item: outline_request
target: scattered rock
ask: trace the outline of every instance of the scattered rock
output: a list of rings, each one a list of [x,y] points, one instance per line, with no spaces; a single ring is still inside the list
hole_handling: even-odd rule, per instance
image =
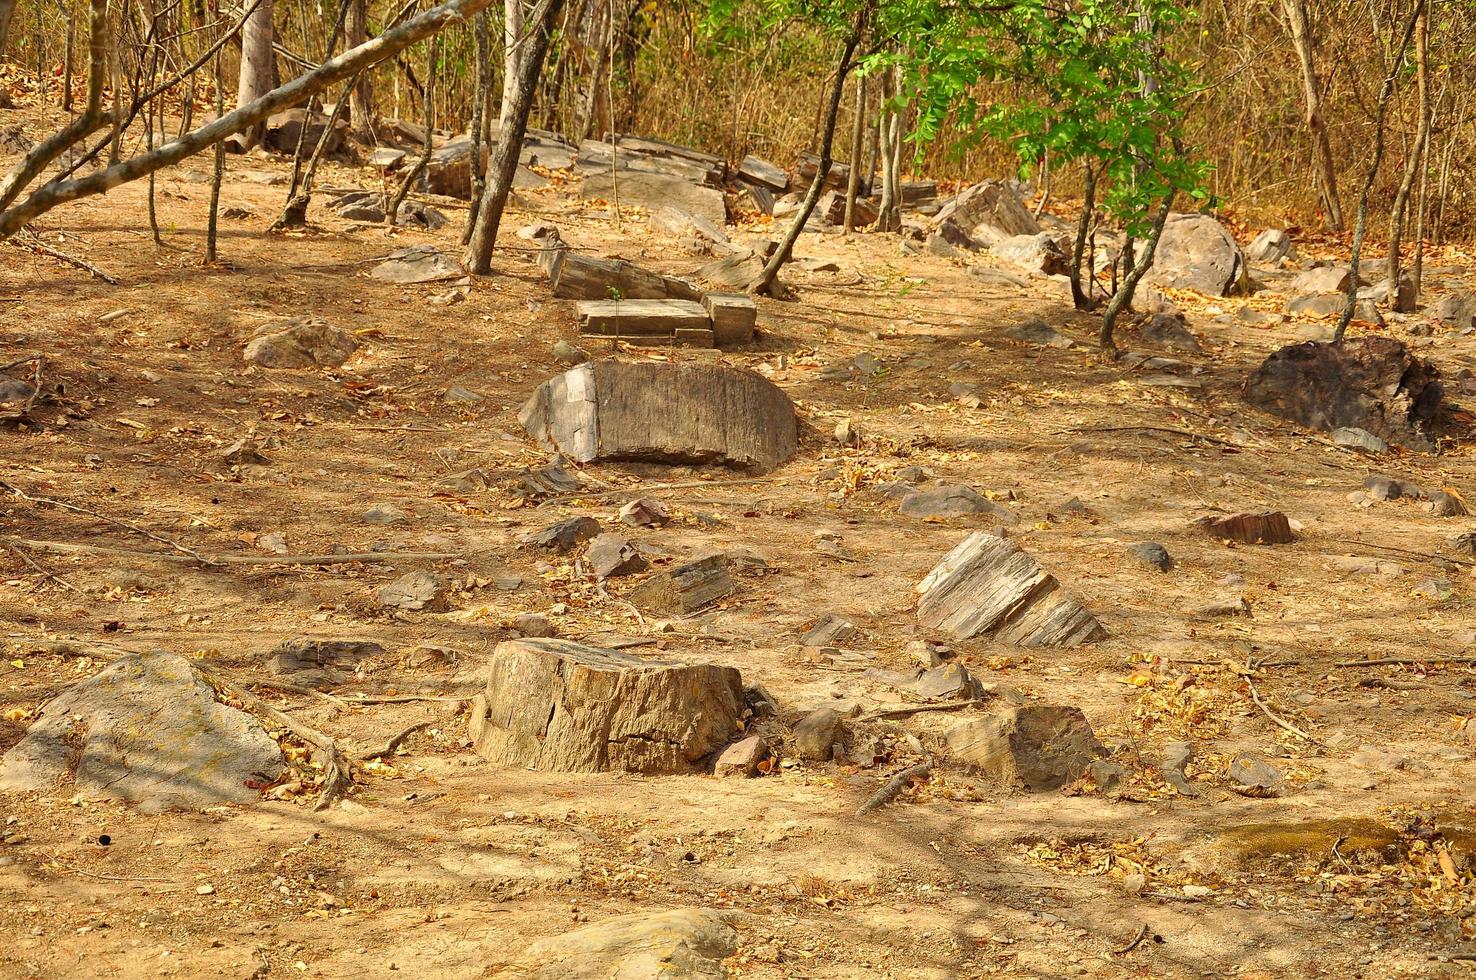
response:
[[[561,553],[572,551],[582,543],[595,537],[601,533],[601,527],[596,519],[589,517],[573,517],[555,523],[540,530],[523,536],[520,540],[520,546],[528,548],[551,549]]]
[[[286,640],[273,649],[265,664],[266,669],[274,675],[292,678],[294,682],[313,687],[333,686],[343,682],[359,665],[363,659],[385,655],[385,648],[377,642],[365,640],[336,640],[300,636]]]
[[[1165,226],[1150,268],[1142,283],[1162,289],[1192,289],[1217,298],[1247,291],[1248,279],[1245,258],[1229,231],[1211,216],[1200,214],[1170,215]]]
[[[809,713],[794,726],[794,733],[798,757],[811,761],[829,761],[833,758],[835,745],[846,742],[846,726],[840,714],[832,708],[824,707]]]
[[[1364,479],[1363,488],[1373,499],[1381,501],[1391,501],[1400,498],[1403,494],[1403,484],[1386,476],[1372,475]]]
[[[1285,259],[1294,257],[1294,248],[1290,237],[1285,231],[1277,229],[1265,229],[1245,249],[1245,256],[1250,263],[1262,265],[1274,265]]]
[[[1044,569],[1012,542],[985,532],[975,532],[963,540],[916,588],[921,595],[917,610],[918,623],[927,628],[945,631],[961,640],[988,632],[998,641],[1023,646],[1074,646],[1106,635],[1099,622]]]
[[[849,418],[840,421],[836,426],[834,432],[834,437],[837,443],[844,447],[858,447],[862,441],[860,431]]]
[[[670,513],[661,502],[651,498],[640,498],[623,505],[619,512],[620,519],[631,527],[658,527],[666,525],[670,520]]]
[[[1271,511],[1254,514],[1250,513],[1237,514],[1222,518],[1204,517],[1195,522],[1197,526],[1214,537],[1250,544],[1277,544],[1292,543],[1295,539],[1288,520],[1282,512]]]
[[[1004,330],[1005,336],[1018,341],[1062,349],[1068,349],[1076,345],[1076,341],[1051,327],[1042,320],[1033,319]]]
[[[1331,438],[1334,445],[1344,448],[1354,449],[1369,453],[1378,454],[1386,453],[1389,448],[1386,442],[1364,429],[1355,427],[1340,427],[1332,431]]]
[[[120,799],[138,803],[145,813],[175,808],[251,801],[284,770],[281,748],[257,720],[245,712],[219,703],[212,685],[182,656],[159,652],[122,657],[96,675],[70,687],[44,705],[22,739],[0,758],[0,788],[10,792],[52,791],[69,782],[77,796]]]
[[[782,390],[751,370],[694,364],[623,363],[608,360],[580,365],[541,385],[520,412],[520,421],[537,442],[581,462],[613,460],[676,463],[716,463],[766,473],[790,457],[798,446],[798,432],[794,404]]]
[[[945,661],[943,653],[947,650],[946,646],[923,640],[914,640],[907,643],[904,648],[905,653],[925,669],[929,669],[943,665]]]
[[[397,250],[391,253],[371,270],[370,275],[375,279],[400,284],[417,284],[459,278],[465,275],[459,261],[431,245],[417,245]]]
[[[1165,746],[1161,768],[1161,772],[1165,779],[1179,795],[1192,798],[1199,796],[1199,791],[1189,782],[1186,772],[1187,765],[1194,757],[1193,746],[1187,742],[1174,742]]]
[[[476,392],[460,386],[453,385],[447,388],[443,395],[444,399],[449,402],[463,404],[475,404],[484,401],[484,396]]]
[[[1347,267],[1324,266],[1307,270],[1297,275],[1286,287],[1289,294],[1341,294],[1345,300],[1349,282],[1351,268]],[[1359,285],[1364,285],[1365,281],[1360,278]]]
[[[376,595],[381,606],[414,611],[423,610],[437,611],[444,608],[446,601],[445,587],[438,577],[426,571],[415,571],[406,574],[380,589]]]
[[[1174,561],[1163,545],[1152,542],[1143,542],[1128,546],[1128,552],[1136,558],[1151,567],[1163,572],[1170,571],[1174,566]]]
[[[774,771],[777,767],[778,757],[767,741],[757,735],[746,738],[727,747],[718,758],[714,768],[714,774],[720,777],[740,777],[751,778]]]
[[[1430,494],[1427,506],[1433,516],[1442,517],[1466,516],[1468,512],[1462,500],[1454,494],[1444,491],[1435,491]]]
[[[991,179],[978,182],[965,189],[952,199],[942,203],[930,223],[930,228],[954,244],[965,248],[976,249],[1018,235],[1037,235],[1041,229],[1011,182]]]
[[[249,434],[238,439],[221,450],[219,454],[219,462],[226,467],[261,466],[270,465],[271,460],[260,452],[256,436]]]
[[[946,663],[939,666],[922,671],[907,685],[908,689],[926,701],[978,700],[984,696],[984,690],[982,686],[965,667],[957,663]]]
[[[1047,275],[1067,275],[1070,261],[1050,234],[1042,232],[1034,235],[1020,235],[1009,237],[990,246],[990,252],[999,259],[1029,272]]]
[[[653,774],[693,772],[703,759],[725,746],[735,727],[742,702],[742,682],[736,668],[648,659],[556,639],[525,639],[499,643],[487,668],[485,689],[473,700],[468,731],[478,753],[493,763],[537,770],[580,772],[626,771]]]
[[[1009,510],[991,501],[968,486],[960,485],[945,485],[915,492],[903,498],[898,508],[901,514],[926,520],[944,520],[981,515],[986,515],[1008,524],[1015,524],[1018,520]]]
[[[1233,759],[1229,766],[1228,775],[1236,792],[1246,796],[1265,797],[1278,795],[1284,778],[1280,770],[1266,762],[1259,756],[1253,753],[1242,753]]]
[[[389,525],[406,523],[409,518],[406,512],[392,504],[376,504],[364,511],[360,518],[364,523],[375,525]]]
[[[860,637],[860,631],[853,622],[845,617],[828,613],[821,617],[810,629],[805,632],[800,641],[802,645],[815,647],[839,645],[845,644]]]
[[[256,329],[243,351],[243,358],[247,363],[267,368],[284,369],[320,366],[335,367],[344,363],[358,348],[358,343],[351,335],[315,317],[296,317],[264,324]]]
[[[539,613],[522,613],[514,617],[513,627],[520,636],[527,638],[550,638],[557,636],[557,631],[546,615]]]
[[[1448,323],[1460,330],[1476,330],[1476,291],[1448,295],[1431,304],[1426,311],[1426,315],[1432,319]]]
[[[1167,313],[1157,313],[1150,317],[1139,329],[1140,336],[1144,341],[1167,349],[1195,353],[1200,353],[1204,350],[1195,335],[1189,331],[1182,315]]]
[[[561,363],[572,366],[583,364],[590,360],[589,354],[581,348],[564,340],[559,340],[553,345],[552,352],[554,358]]]
[[[1220,600],[1196,607],[1192,610],[1192,614],[1202,618],[1253,617],[1250,606],[1243,596],[1229,599]]]
[[[513,980],[682,980],[725,980],[728,974],[721,961],[737,952],[738,936],[718,912],[698,909],[679,909],[659,912],[644,911],[618,916],[531,944],[522,956],[498,975]]]
[[[1332,317],[1341,315],[1347,304],[1346,293],[1323,293],[1295,296],[1287,302],[1286,311],[1289,315],[1313,317]],[[1362,321],[1382,326],[1385,322],[1373,301],[1366,299],[1360,299],[1355,302],[1353,318]]]
[[[951,728],[944,739],[950,754],[971,770],[1004,786],[1020,786],[1033,791],[1056,789],[1080,777],[1091,763],[1107,754],[1107,750],[1097,739],[1080,709],[1068,706],[1026,705],[1008,708],[989,716],[967,720]]]
[[[1476,556],[1476,532],[1465,532],[1451,536],[1447,540],[1447,546],[1457,552],[1462,554]]]
[[[1453,593],[1452,583],[1448,579],[1434,578],[1427,578],[1419,583],[1411,590],[1411,594],[1418,597],[1440,600],[1449,599]]]
[[[722,192],[715,188],[702,186],[677,177],[621,170],[617,177],[607,172],[590,174],[583,179],[578,195],[583,199],[613,200],[617,193],[621,204],[636,204],[654,212],[668,207],[703,220],[708,226],[720,229],[726,224],[726,209]]]
[[[615,534],[602,533],[592,541],[584,557],[599,580],[638,573],[648,568],[648,562],[628,539]]]
[[[684,615],[697,611],[735,592],[736,586],[729,573],[729,564],[726,556],[719,554],[695,560],[657,573],[640,582],[629,594],[630,600],[637,605],[659,612]]]
[[[299,106],[274,113],[267,119],[262,139],[263,146],[281,153],[290,154],[295,152],[305,123],[307,128],[305,146],[311,151],[316,147],[328,125],[329,115],[316,111],[309,116],[307,110]],[[329,155],[336,153],[341,147],[350,127],[348,120],[341,116],[335,120],[324,152]]]

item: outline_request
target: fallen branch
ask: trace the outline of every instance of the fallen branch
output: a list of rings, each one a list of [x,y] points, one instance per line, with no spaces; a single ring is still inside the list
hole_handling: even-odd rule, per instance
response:
[[[1400,657],[1378,658],[1335,662],[1334,667],[1360,667],[1406,665],[1422,665],[1442,663],[1467,664],[1476,663],[1476,657],[1470,656],[1431,656],[1427,657]]]
[[[350,764],[333,738],[300,722],[247,691],[244,684],[196,663],[197,668],[218,687],[229,688],[247,709],[317,747],[325,759],[323,784],[313,808],[316,812],[325,810],[346,793],[351,783]]]
[[[19,558],[27,565],[47,579],[51,580],[71,591],[86,598],[86,593],[58,575],[49,571],[38,563],[14,540],[7,539],[2,542],[8,550]]]
[[[1239,450],[1249,448],[1218,437],[1182,429],[1147,425],[1131,425],[1124,426],[1084,427],[1054,430],[1054,434],[1076,434],[1121,432],[1136,431],[1155,432],[1176,435],[1205,441]]]
[[[857,717],[855,722],[865,722],[897,717],[903,717],[925,712],[952,710],[974,706],[981,702],[977,699],[970,699],[942,703],[907,706],[880,710]]]
[[[1140,945],[1147,936],[1149,931],[1148,923],[1144,923],[1132,941],[1122,948],[1112,951],[1112,955],[1124,955],[1132,951]]]
[[[1253,682],[1247,677],[1246,682],[1253,701],[1260,709],[1273,723],[1287,731],[1305,740],[1317,744],[1321,744],[1317,739],[1276,715],[1260,697]]]
[[[80,258],[61,251],[45,243],[33,232],[27,231],[24,235],[10,238],[9,243],[13,246],[45,255],[86,272],[92,276],[111,285],[119,285],[119,280],[105,272],[95,265]]]
[[[119,882],[142,882],[173,883],[173,879],[145,876],[135,876],[109,875],[92,872],[66,864],[55,857],[51,857],[49,863],[73,873],[97,880]]]
[[[696,488],[720,488],[773,482],[776,477],[759,477],[725,481],[694,481],[636,487],[619,488],[590,492],[577,492],[553,496],[540,501],[538,506],[578,499],[590,499],[629,494],[635,495],[672,490]]]
[[[461,557],[454,553],[424,552],[379,552],[309,555],[252,556],[238,555],[174,555],[112,547],[9,537],[2,537],[0,541],[17,543],[34,550],[60,554],[89,554],[107,556],[134,557],[176,562],[197,561],[210,566],[239,565],[259,566],[272,565],[326,565],[370,563],[393,559],[398,560],[443,560]]]
[[[466,696],[408,695],[348,695],[343,697],[344,703],[349,705],[370,704],[385,704],[425,702],[463,703],[471,699]]]
[[[392,737],[384,747],[359,756],[358,761],[367,762],[376,758],[392,756],[403,743],[407,739],[412,735],[431,726],[435,722],[425,721],[411,726],[403,731]]]
[[[52,506],[65,510],[86,515],[143,536],[168,546],[193,560],[206,564],[219,564],[217,560],[210,559],[187,547],[138,525],[102,514],[91,509],[52,498],[32,496],[4,480],[0,480],[0,487],[10,491],[20,498],[29,502]]]
[[[331,703],[340,707],[347,707],[346,703],[340,698],[330,693],[324,692],[311,687],[274,679],[255,677],[239,679],[241,683],[260,688],[268,688],[280,691],[314,697]]]
[[[1370,543],[1354,539],[1340,539],[1330,539],[1335,543],[1353,545],[1360,547],[1418,558],[1430,561],[1445,561],[1470,567],[1476,567],[1476,561],[1424,552],[1415,551],[1391,546]]]
[[[890,802],[915,778],[925,777],[931,772],[932,761],[928,760],[905,769],[891,778],[857,810],[856,815],[862,816]]]

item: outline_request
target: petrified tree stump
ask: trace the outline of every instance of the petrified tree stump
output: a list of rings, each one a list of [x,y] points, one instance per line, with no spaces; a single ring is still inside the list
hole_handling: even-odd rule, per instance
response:
[[[1261,513],[1241,513],[1222,518],[1203,517],[1197,523],[1204,531],[1218,538],[1251,544],[1279,544],[1290,543],[1295,540],[1288,518],[1282,512],[1265,512]]]

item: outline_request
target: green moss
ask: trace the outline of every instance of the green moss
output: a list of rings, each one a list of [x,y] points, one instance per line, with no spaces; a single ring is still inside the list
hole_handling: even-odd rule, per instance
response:
[[[1396,831],[1369,818],[1339,818],[1334,819],[1262,823],[1246,825],[1222,831],[1217,837],[1218,845],[1235,857],[1245,860],[1262,858],[1303,856],[1318,859],[1329,856],[1335,843],[1342,837],[1339,852],[1348,856],[1364,853],[1393,853],[1399,848],[1400,836]]]

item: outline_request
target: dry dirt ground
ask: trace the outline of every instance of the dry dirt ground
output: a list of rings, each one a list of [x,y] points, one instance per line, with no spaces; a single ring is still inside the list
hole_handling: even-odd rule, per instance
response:
[[[357,770],[350,803],[314,814],[310,788],[256,805],[147,816],[116,802],[0,794],[0,974],[12,976],[492,976],[532,940],[622,912],[692,906],[730,910],[741,944],[728,968],[742,977],[1179,976],[1465,976],[1476,907],[1466,820],[1476,763],[1464,733],[1476,677],[1466,666],[1338,667],[1351,659],[1469,653],[1473,580],[1444,540],[1471,525],[1399,501],[1359,507],[1348,498],[1372,472],[1470,491],[1476,485],[1468,446],[1370,461],[1248,408],[1237,396],[1244,375],[1301,325],[1257,328],[1214,319],[1247,303],[1274,310],[1281,299],[1183,300],[1208,352],[1184,356],[1199,387],[1173,387],[1093,353],[1017,344],[1002,331],[1033,315],[1086,342],[1095,322],[1071,312],[1058,285],[989,286],[949,259],[900,256],[894,236],[805,236],[800,255],[835,259],[840,272],[788,272],[799,302],[762,301],[759,341],[740,351],[620,350],[616,356],[711,360],[763,370],[798,402],[808,430],[797,458],[757,483],[730,473],[655,466],[591,466],[583,475],[608,492],[537,505],[517,496],[513,472],[547,459],[522,436],[514,413],[536,383],[560,370],[549,347],[573,336],[572,316],[524,253],[507,249],[459,305],[430,304],[445,285],[398,287],[367,278],[368,261],[402,245],[457,237],[351,226],[316,206],[309,234],[266,233],[284,191],[248,178],[285,172],[282,161],[232,157],[223,203],[251,213],[223,223],[220,266],[202,269],[206,160],[160,177],[164,248],[149,241],[141,182],[45,216],[41,238],[118,276],[116,287],[19,247],[0,248],[0,363],[43,352],[46,383],[64,386],[33,427],[5,429],[0,478],[30,495],[64,499],[205,554],[265,555],[258,537],[281,532],[293,554],[381,548],[452,553],[455,560],[336,566],[205,566],[143,557],[0,551],[0,615],[8,643],[0,674],[1,748],[50,695],[128,650],[169,649],[250,678],[276,643],[293,635],[374,638],[389,650],[336,693],[440,692],[510,635],[515,614],[545,611],[565,637],[657,639],[668,653],[729,663],[773,693],[786,713],[854,697],[870,708],[906,700],[864,670],[905,668],[916,582],[969,528],[907,519],[871,487],[908,465],[987,491],[1021,518],[1011,533],[1105,622],[1110,638],[1081,649],[1022,651],[978,639],[955,647],[979,679],[1041,702],[1078,705],[1131,771],[1124,787],[1031,794],[992,787],[949,765],[867,818],[853,815],[868,794],[917,757],[904,747],[873,767],[792,763],[759,780],[550,774],[496,769],[467,750],[462,706],[445,700],[349,706],[261,687],[258,694],[361,751],[418,721],[434,721],[388,764]],[[516,547],[517,535],[576,513],[613,523],[618,505],[641,494],[664,500],[679,520],[637,538],[678,558],[712,546],[749,549],[769,562],[730,602],[654,636],[620,600]],[[534,217],[554,220],[573,246],[683,273],[700,264],[627,211],[622,225],[551,192],[510,214],[502,241]],[[264,320],[306,312],[356,333],[364,346],[341,370],[243,370],[242,340]],[[178,556],[168,544],[96,518],[6,496],[0,498],[4,534]],[[1300,523],[1294,545],[1230,547],[1193,529],[1199,515],[1271,508]],[[372,598],[377,587],[418,566],[459,582],[450,612],[389,615]],[[796,645],[805,627],[829,610],[852,617],[865,632],[861,662],[823,663]],[[1225,766],[1237,751],[1259,751],[1288,777],[1278,798],[1233,793]],[[1168,789],[1153,766],[1164,743],[1192,741],[1194,798]],[[1476,361],[1472,339],[1441,333],[1411,342],[1449,374]],[[873,723],[872,732],[934,742],[958,712]],[[223,472],[213,454],[248,432],[262,438],[270,464]],[[1128,543],[1161,541],[1178,564],[1160,574],[1126,556]],[[1254,618],[1203,619],[1191,609],[1242,594]],[[359,515],[378,502],[409,512],[407,525],[368,526]],[[329,167],[323,186],[377,185],[368,171]],[[881,360],[877,375],[821,373],[864,353]],[[437,481],[474,467],[489,475],[486,489],[457,489]],[[860,448],[840,449],[828,434],[845,417],[864,433]],[[1377,575],[1340,570],[1346,555],[1385,560]],[[849,562],[816,551],[822,535],[838,536]],[[445,401],[451,384],[485,396],[472,406]],[[1430,576],[1452,583],[1443,599],[1416,594]],[[977,385],[977,409],[954,400],[955,382]],[[1393,828],[1387,849],[1365,847],[1374,826]],[[1275,726],[1254,694],[1308,739]],[[1436,295],[1461,274],[1433,274]]]

